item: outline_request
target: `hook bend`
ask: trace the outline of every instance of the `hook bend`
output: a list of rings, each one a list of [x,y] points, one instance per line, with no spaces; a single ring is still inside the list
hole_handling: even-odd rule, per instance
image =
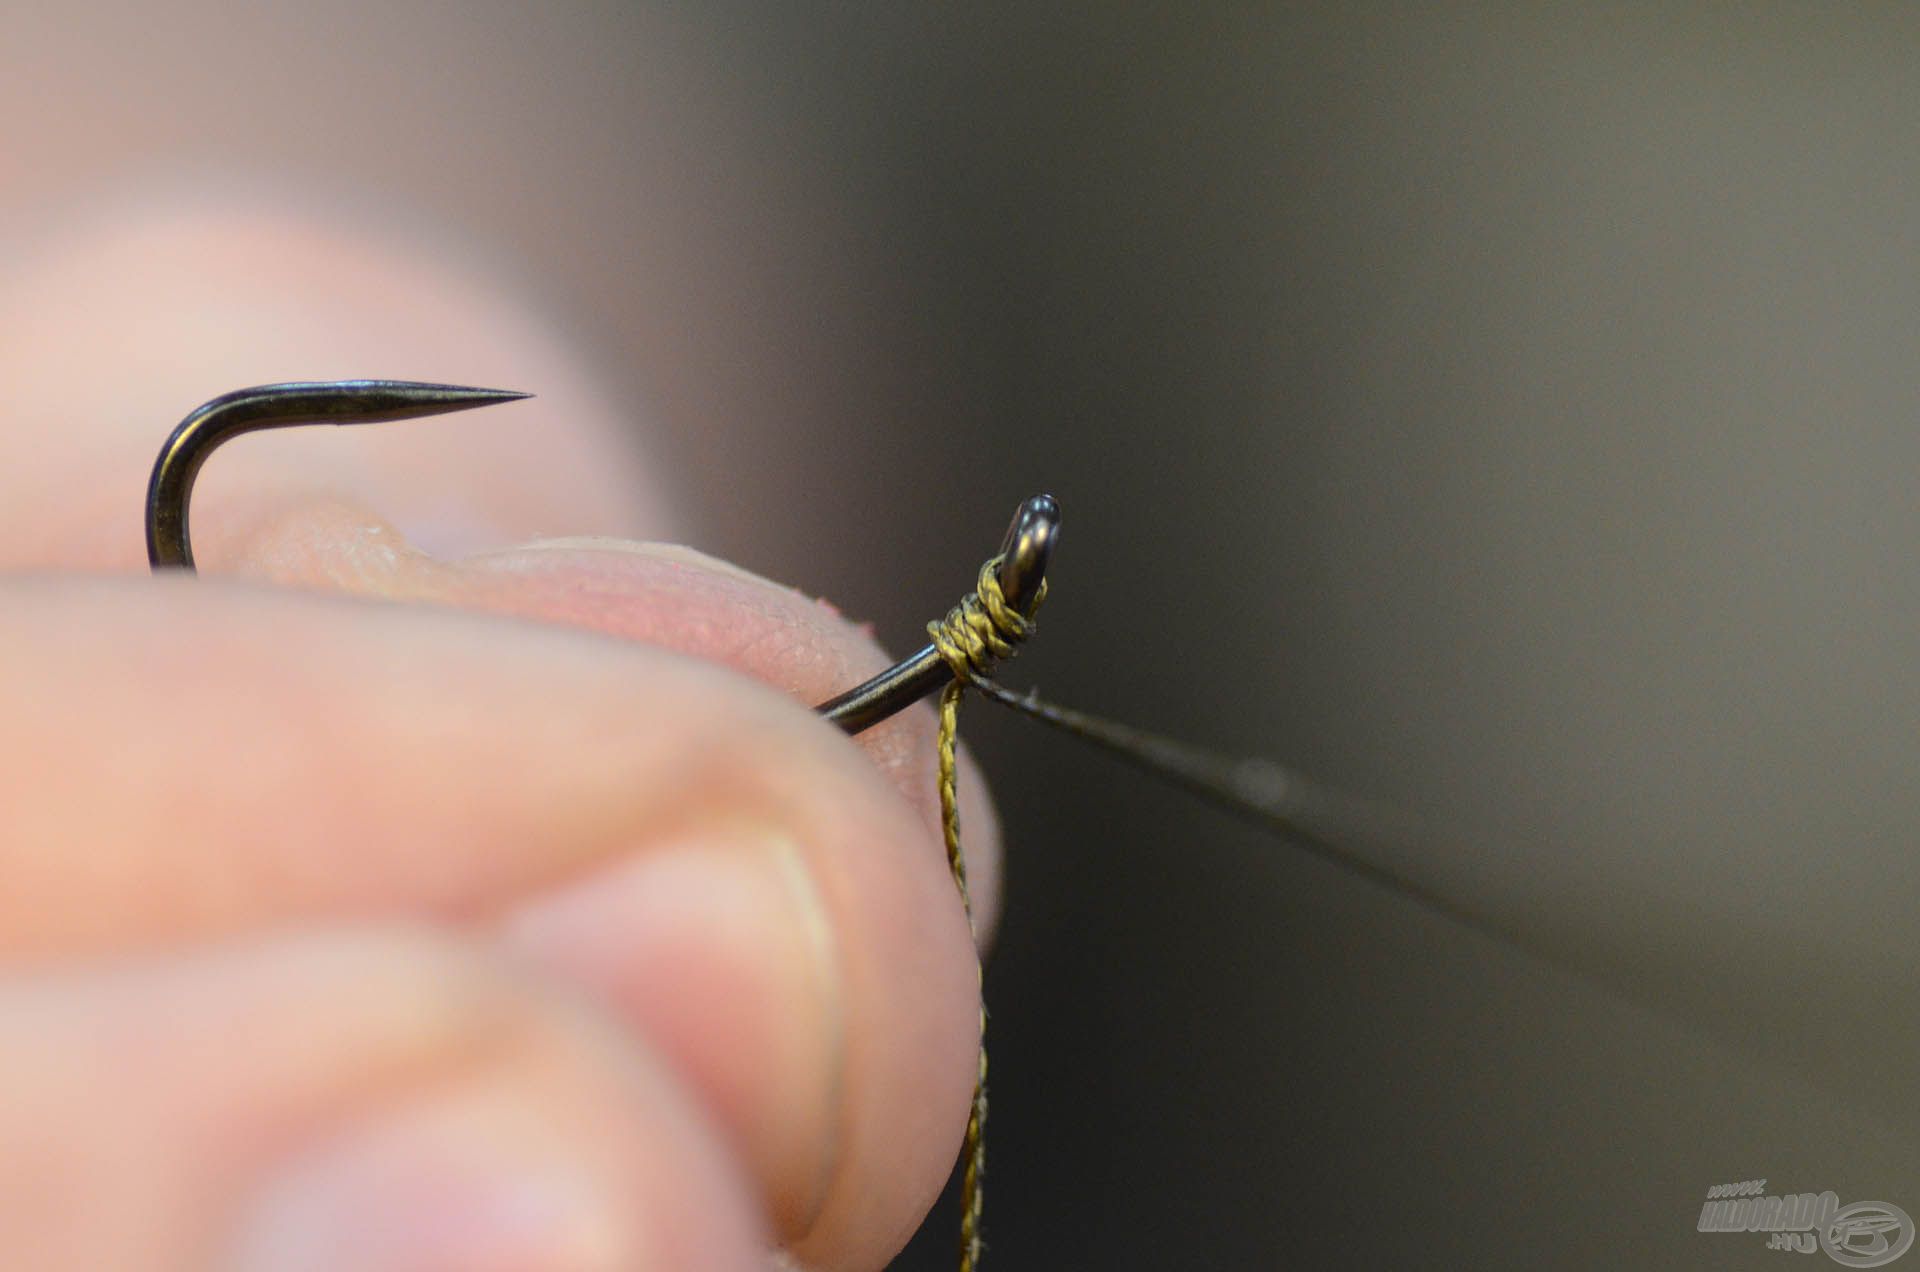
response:
[[[150,565],[156,570],[166,568],[195,569],[188,522],[191,494],[200,469],[215,448],[234,437],[258,430],[316,424],[348,425],[417,418],[485,406],[530,396],[519,392],[405,381],[351,380],[345,381],[276,383],[238,390],[205,402],[178,424],[163,446],[152,470],[146,504],[146,530]]]

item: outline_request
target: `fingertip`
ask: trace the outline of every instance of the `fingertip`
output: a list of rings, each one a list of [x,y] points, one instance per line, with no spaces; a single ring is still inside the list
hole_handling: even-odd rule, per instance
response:
[[[669,1053],[738,1146],[764,1189],[777,1230],[790,1236],[806,1231],[818,1216],[837,1160],[843,1113],[847,1022],[839,947],[833,921],[802,849],[790,836],[769,823],[747,820],[735,825],[683,834],[514,906],[502,925],[510,945],[597,994]]]

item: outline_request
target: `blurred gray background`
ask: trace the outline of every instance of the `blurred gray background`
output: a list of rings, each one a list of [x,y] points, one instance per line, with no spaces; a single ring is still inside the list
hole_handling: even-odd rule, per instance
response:
[[[1443,843],[1397,862],[1533,952],[1435,918],[984,705],[964,718],[1009,822],[1009,902],[988,985],[995,1053],[989,1226],[994,1268],[1763,1267],[1765,1237],[1693,1230],[1708,1185],[1750,1179],[1920,1209],[1915,913],[1920,910],[1916,532],[1920,20],[1896,6],[1429,7],[1188,5],[374,4],[9,7],[0,20],[5,216],[17,227],[60,214],[56,199],[165,171],[324,187],[510,260],[634,395],[636,423],[685,495],[694,543],[868,615],[897,647],[951,602],[1024,494],[1055,492],[1068,518],[1042,637],[1007,679],[1120,718],[1283,762],[1450,828]],[[952,1216],[939,1210],[900,1268],[947,1267]]]

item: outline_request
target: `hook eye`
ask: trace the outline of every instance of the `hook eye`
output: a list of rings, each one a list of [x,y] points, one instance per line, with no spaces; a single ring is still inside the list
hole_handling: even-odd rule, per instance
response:
[[[1036,607],[1054,546],[1057,540],[1061,516],[1059,505],[1050,494],[1032,496],[1020,506],[1010,524],[1000,551],[1002,562],[996,576],[1003,595],[1022,615],[1030,617]]]

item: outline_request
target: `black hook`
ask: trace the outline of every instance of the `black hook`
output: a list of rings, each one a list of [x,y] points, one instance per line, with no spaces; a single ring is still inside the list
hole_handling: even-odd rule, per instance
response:
[[[194,480],[210,453],[223,442],[250,431],[314,424],[364,424],[430,416],[525,398],[520,392],[403,381],[356,380],[270,384],[236,391],[208,401],[186,417],[167,439],[153,468],[146,505],[149,562],[155,571],[167,568],[195,569],[189,530],[189,510]],[[932,644],[879,675],[819,706],[818,712],[855,735],[943,688],[954,677],[951,669]],[[1005,600],[1024,617],[1030,617],[1040,597],[1048,563],[1059,532],[1060,509],[1051,495],[1038,495],[1022,503],[1007,531],[995,576]]]

